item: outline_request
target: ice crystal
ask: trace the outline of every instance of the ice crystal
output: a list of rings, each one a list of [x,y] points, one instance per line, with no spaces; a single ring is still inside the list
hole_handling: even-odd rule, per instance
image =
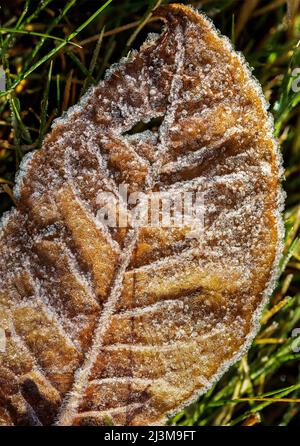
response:
[[[1,400],[0,415],[3,424],[104,424],[107,416],[116,424],[142,425],[162,423],[166,414],[177,410],[205,391],[248,347],[256,331],[261,309],[274,285],[282,238],[280,177],[281,169],[277,147],[272,135],[272,126],[261,90],[242,57],[233,51],[228,41],[220,36],[209,21],[192,9],[178,5],[171,5],[157,10],[166,24],[161,36],[150,36],[140,50],[113,67],[98,86],[91,89],[80,103],[55,123],[42,148],[23,162],[15,191],[18,199],[17,209],[4,217],[1,233],[0,277],[0,326],[6,337],[6,350],[0,353]],[[202,237],[188,237],[189,227],[148,227],[108,228],[96,218],[100,203],[117,205],[120,213],[125,204],[119,190],[119,184],[128,184],[129,193],[142,192],[150,197],[155,192],[172,197],[184,192],[202,192],[206,206]],[[138,123],[151,123],[154,118],[162,119],[158,127],[129,134]],[[105,201],[105,193],[111,194],[111,203]]]

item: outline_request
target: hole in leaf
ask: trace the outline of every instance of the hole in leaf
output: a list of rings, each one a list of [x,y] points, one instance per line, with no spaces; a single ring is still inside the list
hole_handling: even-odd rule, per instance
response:
[[[149,130],[153,132],[157,132],[163,121],[164,117],[160,116],[161,117],[156,117],[151,119],[151,120],[146,123],[142,121],[141,121],[136,124],[130,129],[129,130],[124,132],[122,136],[129,135],[133,135],[145,132],[145,131]]]

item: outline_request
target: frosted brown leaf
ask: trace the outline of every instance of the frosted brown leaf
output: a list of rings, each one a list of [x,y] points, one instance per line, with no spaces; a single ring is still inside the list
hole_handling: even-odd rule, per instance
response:
[[[161,35],[151,35],[138,52],[134,52],[107,73],[105,80],[89,91],[83,101],[55,123],[42,148],[23,162],[16,189],[17,207],[4,217],[1,231],[0,262],[0,326],[6,337],[5,349],[0,349],[0,423],[4,425],[103,425],[108,417],[115,425],[150,425],[164,423],[167,415],[180,409],[208,389],[249,346],[256,332],[262,308],[274,285],[282,238],[280,177],[281,173],[280,161],[261,89],[253,78],[243,58],[233,51],[228,41],[220,36],[209,21],[192,9],[176,4],[157,10],[165,25]],[[202,239],[187,236],[187,228],[149,227],[107,228],[97,218],[101,193],[108,192],[119,200],[119,184],[129,184],[129,192],[162,193],[172,196],[178,192],[199,190],[205,197],[205,221]],[[157,122],[156,128],[137,131],[139,124]]]

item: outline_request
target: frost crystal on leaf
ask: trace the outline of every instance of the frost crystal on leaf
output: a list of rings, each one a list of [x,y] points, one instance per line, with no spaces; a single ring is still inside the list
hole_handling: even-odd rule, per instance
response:
[[[42,149],[25,161],[17,185],[18,208],[6,216],[0,234],[0,326],[6,341],[5,351],[0,351],[0,420],[2,424],[59,425],[105,424],[107,417],[116,425],[151,425],[163,423],[167,414],[180,409],[206,390],[248,347],[256,331],[262,307],[274,284],[282,239],[280,178],[281,174],[280,160],[262,93],[242,57],[233,51],[228,41],[220,36],[209,21],[191,9],[177,4],[161,8],[156,12],[166,24],[161,36],[151,36],[140,49],[111,69],[102,83],[90,90],[81,103],[56,122]],[[187,236],[190,228],[135,227],[107,228],[97,219],[98,203],[108,192],[121,213],[123,204],[119,191],[119,184],[128,184],[129,192],[160,193],[172,197],[180,193],[198,191],[205,197],[205,225],[202,239]],[[160,123],[153,129],[147,128],[154,120]]]

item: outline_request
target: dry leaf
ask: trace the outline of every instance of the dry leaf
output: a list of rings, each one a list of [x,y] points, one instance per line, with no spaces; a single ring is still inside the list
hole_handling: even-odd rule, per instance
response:
[[[253,79],[242,57],[234,52],[227,41],[218,35],[211,23],[192,9],[177,4],[161,8],[156,12],[166,24],[160,36],[150,36],[138,53],[134,52],[107,73],[105,81],[90,91],[82,102],[56,123],[42,148],[24,161],[15,192],[18,198],[17,208],[4,217],[1,235],[0,260],[1,285],[0,298],[0,326],[6,335],[6,350],[0,353],[0,419],[2,424],[65,425],[105,424],[107,419],[118,425],[147,425],[163,423],[167,414],[177,411],[208,389],[249,346],[256,332],[263,304],[273,288],[282,238],[280,176],[280,161],[261,89]],[[178,193],[199,190],[206,200],[203,237],[187,237],[187,227],[141,227],[109,228],[96,218],[104,193],[110,193],[109,205],[117,202],[120,215],[124,205],[119,194],[118,185],[128,183],[129,192],[144,192],[149,197],[155,192],[173,197]],[[143,131],[143,122],[155,122],[154,128]]]

